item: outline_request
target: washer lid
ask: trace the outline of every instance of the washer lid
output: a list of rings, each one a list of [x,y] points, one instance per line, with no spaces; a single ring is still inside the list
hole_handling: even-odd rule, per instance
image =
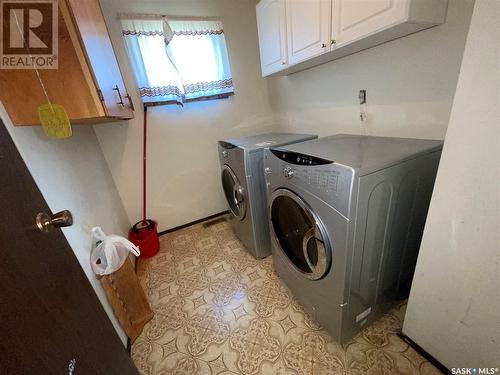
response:
[[[281,251],[286,255],[291,263],[298,272],[305,277],[311,280],[317,280],[323,277],[328,271],[330,267],[332,257],[331,252],[331,248],[325,228],[320,220],[299,196],[286,189],[278,189],[271,195],[270,212],[270,218],[272,231],[274,238],[277,242]]]

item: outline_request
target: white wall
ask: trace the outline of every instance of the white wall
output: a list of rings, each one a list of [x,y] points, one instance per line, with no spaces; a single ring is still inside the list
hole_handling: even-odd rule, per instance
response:
[[[159,221],[159,230],[165,230],[225,210],[226,206],[220,187],[216,141],[220,139],[275,130],[316,133],[322,136],[342,132],[443,139],[445,134],[473,4],[473,0],[451,0],[446,24],[286,77],[261,78],[255,14],[255,0],[142,0],[138,1],[100,0],[126,84],[137,107],[140,101],[122,38],[117,12],[132,12],[183,15],[220,16],[224,26],[236,95],[230,99],[188,104],[183,108],[172,106],[155,107],[149,109],[149,159],[148,216]],[[142,108],[137,108],[135,119],[116,126],[96,125],[95,130],[130,221],[135,222],[141,218],[142,206]],[[358,89],[367,89],[368,103],[368,122],[359,122]]]
[[[117,12],[132,12],[179,15],[220,16],[224,26],[235,91],[235,95],[229,99],[185,104],[184,109],[173,105],[150,108],[148,112],[149,120],[149,161],[148,216],[159,221],[159,229],[164,230],[220,212],[227,209],[220,187],[220,172],[216,141],[231,137],[271,131],[275,128],[270,108],[265,80],[261,79],[255,13],[255,2],[251,0],[200,0],[144,1],[100,0],[103,9],[116,53],[128,88],[137,107],[140,102],[136,84],[132,74],[122,38],[120,24],[117,18]],[[134,222],[141,218],[142,206],[142,108],[137,108],[135,119],[119,126],[101,125],[94,127],[130,220]]]
[[[114,316],[100,283],[95,277],[91,269],[89,259],[91,248],[90,229],[94,226],[100,225],[105,232],[126,235],[129,223],[93,129],[87,125],[73,126],[73,137],[63,140],[54,140],[46,137],[41,127],[14,127],[0,102],[0,115],[43,196],[53,213],[66,209],[72,212],[74,220],[73,226],[62,229],[64,234],[110,319],[124,344],[126,344],[126,336]]]
[[[322,136],[338,133],[347,133],[441,139],[445,135],[473,4],[473,0],[449,0],[447,19],[445,24],[392,41],[358,53],[300,72],[284,77],[269,78],[269,87],[272,106],[279,120],[285,124],[284,130],[294,130],[302,132],[315,132]],[[368,121],[363,124],[359,118],[359,108],[358,93],[360,89],[367,89]]]
[[[442,156],[425,229],[405,319],[403,331],[447,367],[500,367],[500,178],[500,3],[496,0],[477,0],[473,16]]]

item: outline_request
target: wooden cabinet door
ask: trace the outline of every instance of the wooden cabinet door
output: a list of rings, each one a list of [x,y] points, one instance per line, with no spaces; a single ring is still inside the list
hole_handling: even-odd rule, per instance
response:
[[[97,119],[105,116],[104,110],[97,93],[86,63],[81,64],[81,59],[74,47],[69,30],[71,26],[63,16],[63,12],[59,8],[58,21],[58,69],[40,69],[37,76],[35,69],[16,69],[10,70],[0,69],[0,99],[8,113],[14,125],[19,126],[40,124],[38,113],[38,107],[49,102],[61,105],[65,108],[71,122],[86,119]],[[40,83],[39,78],[43,83],[45,92]]]
[[[330,50],[331,5],[331,0],[286,0],[287,29],[288,51],[288,63],[291,65],[326,52]]]
[[[336,41],[336,46],[339,47],[377,32],[403,21],[407,18],[409,5],[408,0],[333,0],[332,13],[332,39]]]
[[[77,27],[79,36],[84,47],[87,59],[92,71],[97,86],[102,94],[101,98],[103,101],[107,116],[125,119],[133,118],[133,111],[131,102],[126,90],[121,73],[98,0],[66,0],[69,6],[72,17]]]
[[[261,63],[262,75],[265,76],[282,69],[287,65],[286,37],[285,0],[262,0],[256,5],[256,10],[258,31]]]

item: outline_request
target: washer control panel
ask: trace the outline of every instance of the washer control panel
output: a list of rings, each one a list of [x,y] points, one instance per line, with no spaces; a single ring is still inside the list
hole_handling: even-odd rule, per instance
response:
[[[290,167],[284,167],[283,170],[283,174],[285,178],[290,179],[294,176],[295,172],[296,171],[292,168]]]
[[[328,160],[316,157],[309,155],[302,154],[277,148],[274,148],[269,150],[276,156],[282,160],[288,163],[296,165],[320,165],[331,164],[334,162]]]
[[[287,182],[310,192],[334,208],[345,217],[349,218],[349,205],[354,172],[351,168],[336,164],[332,161],[286,151],[270,149],[270,151],[281,160],[274,159],[273,165],[276,172],[281,174]]]
[[[308,185],[316,186],[319,190],[324,191],[327,193],[334,193],[338,191],[339,185],[339,180],[340,172],[333,170],[327,170],[306,168],[302,168],[298,174],[297,178],[298,177]]]

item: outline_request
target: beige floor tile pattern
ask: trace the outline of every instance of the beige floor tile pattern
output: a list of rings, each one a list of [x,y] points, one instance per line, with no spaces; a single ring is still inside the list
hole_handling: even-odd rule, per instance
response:
[[[160,254],[150,259],[140,259],[136,270],[156,315],[132,347],[132,357],[141,374],[171,375],[178,374],[220,375],[239,374],[293,374],[298,375],[371,374],[439,374],[438,370],[395,335],[400,329],[405,306],[399,306],[370,326],[343,347],[335,343],[324,330],[307,315],[300,304],[274,272],[271,257],[258,261],[248,254],[233,234],[227,221],[220,221],[206,227],[199,224],[162,236]]]

